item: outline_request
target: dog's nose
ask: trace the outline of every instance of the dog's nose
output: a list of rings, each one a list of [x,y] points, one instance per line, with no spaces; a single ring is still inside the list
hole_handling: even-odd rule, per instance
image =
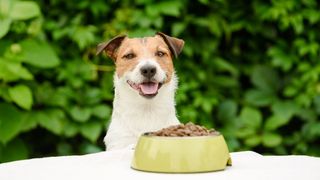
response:
[[[141,67],[140,71],[143,76],[147,78],[149,78],[153,77],[156,73],[156,67],[154,66],[148,65],[144,65],[146,66]]]

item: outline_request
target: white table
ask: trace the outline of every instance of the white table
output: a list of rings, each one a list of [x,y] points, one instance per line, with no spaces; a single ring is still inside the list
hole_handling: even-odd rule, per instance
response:
[[[273,180],[277,179],[282,180],[320,180],[320,158],[305,156],[263,156],[257,153],[249,151],[231,153],[233,166],[229,167],[223,171],[204,173],[178,174],[152,173],[137,171],[130,168],[131,158],[132,160],[133,150],[124,150],[120,151],[111,151],[79,156],[71,156],[53,157],[33,159],[0,164],[0,180],[55,180],[59,179],[76,180],[108,180],[112,179],[116,180],[137,179],[155,180],[156,179],[166,180],[173,179],[194,180],[198,179],[213,180],[231,179],[238,180],[246,180],[250,179],[255,180]]]

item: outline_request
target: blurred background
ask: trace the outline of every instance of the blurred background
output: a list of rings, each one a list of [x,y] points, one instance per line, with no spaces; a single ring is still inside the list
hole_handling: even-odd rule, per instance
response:
[[[179,87],[176,97],[178,117],[183,122],[191,121],[221,131],[224,135],[231,151],[252,150],[262,154],[305,154],[315,156],[320,156],[320,10],[320,3],[315,0],[288,0],[284,1],[272,0],[235,1],[227,0],[176,0],[164,1],[146,0],[124,1],[88,0],[28,0],[0,0],[0,162],[37,157],[93,153],[104,150],[103,139],[112,110],[113,90],[112,78],[114,70],[113,62],[105,56],[95,56],[96,45],[119,34],[128,34],[132,36],[153,36],[155,32],[160,31],[185,40],[185,47],[179,58],[174,62],[179,79]]]

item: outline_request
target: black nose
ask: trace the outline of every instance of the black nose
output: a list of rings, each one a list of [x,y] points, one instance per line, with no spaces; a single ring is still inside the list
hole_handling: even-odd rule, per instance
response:
[[[144,65],[146,66],[141,67],[140,71],[143,76],[147,78],[149,78],[153,77],[156,73],[156,67],[154,66],[148,65]]]

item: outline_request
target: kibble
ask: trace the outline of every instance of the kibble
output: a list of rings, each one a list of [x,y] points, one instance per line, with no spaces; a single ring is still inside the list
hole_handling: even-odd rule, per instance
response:
[[[158,136],[177,137],[204,136],[216,136],[221,134],[217,131],[213,129],[208,130],[203,126],[196,125],[191,122],[188,122],[190,123],[170,126],[166,128],[164,128],[158,131],[146,133],[146,135],[153,136]]]

